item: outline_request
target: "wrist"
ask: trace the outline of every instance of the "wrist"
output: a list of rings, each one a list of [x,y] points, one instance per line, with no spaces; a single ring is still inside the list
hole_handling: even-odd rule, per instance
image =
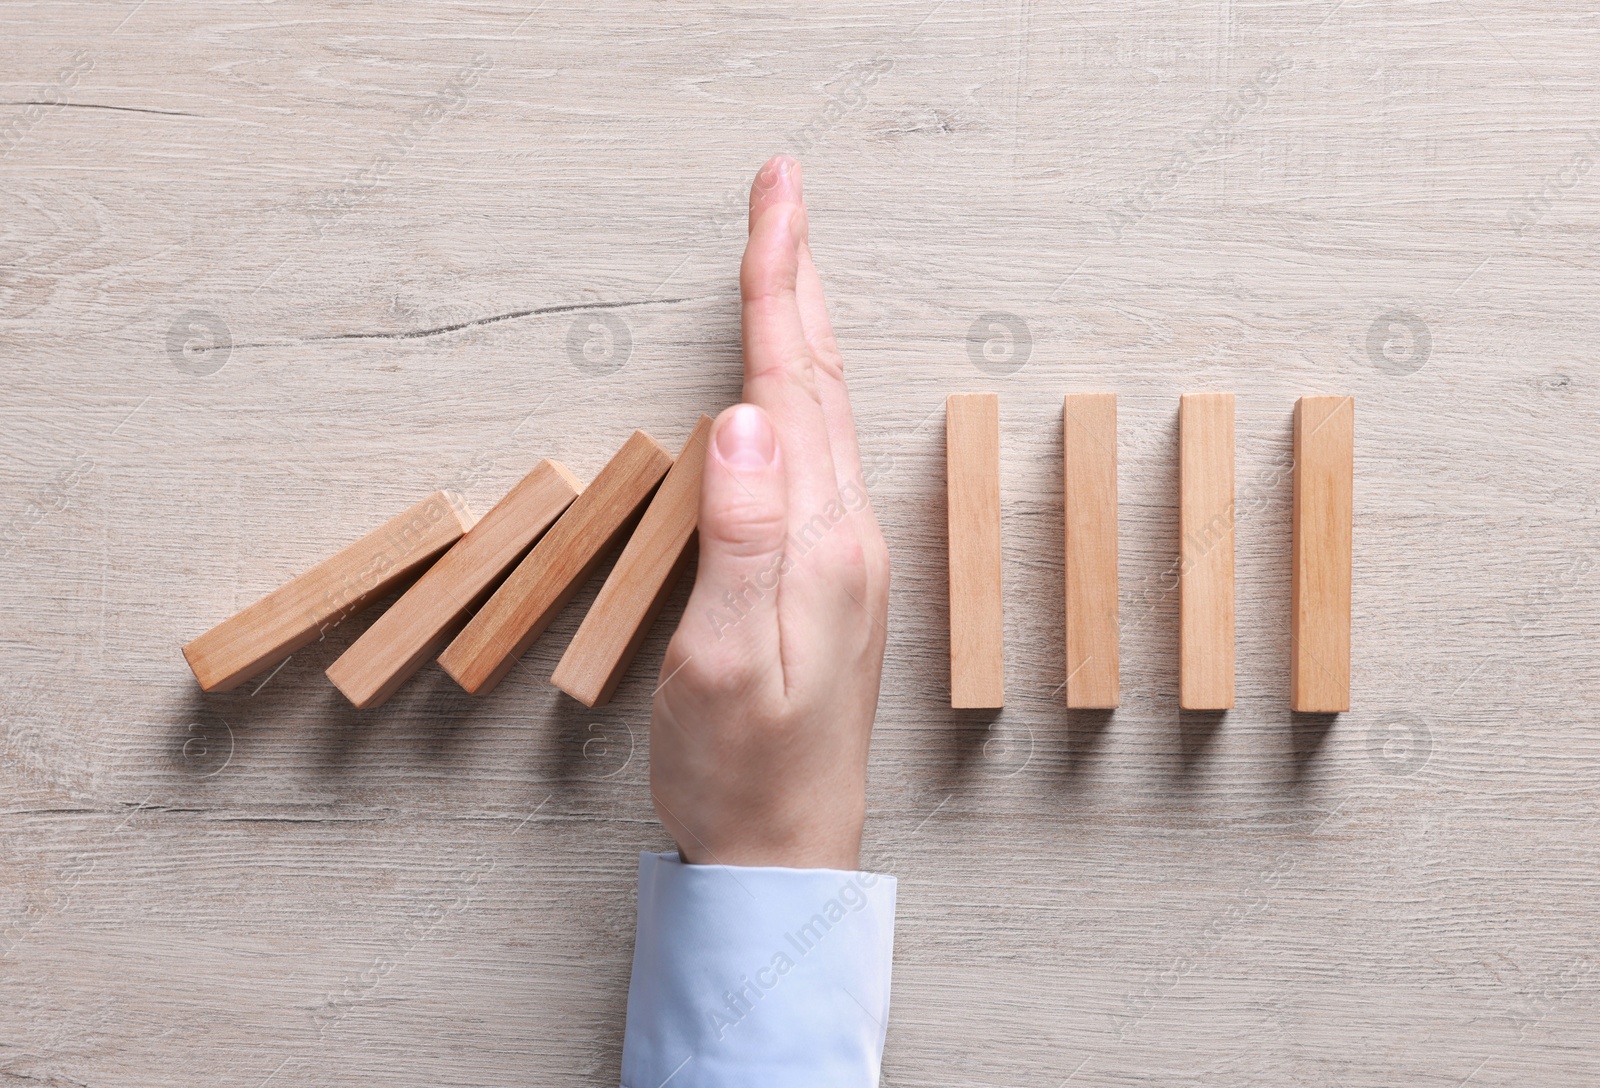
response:
[[[717,864],[746,867],[775,867],[797,869],[831,869],[845,871],[856,871],[860,865],[861,827],[857,827],[830,835],[763,836],[749,835],[709,844],[690,837],[688,842],[678,841],[679,856],[688,864]]]

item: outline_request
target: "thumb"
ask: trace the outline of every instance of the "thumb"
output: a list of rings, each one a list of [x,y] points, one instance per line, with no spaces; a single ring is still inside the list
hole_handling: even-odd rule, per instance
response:
[[[723,642],[734,628],[739,629],[743,646],[758,650],[764,644],[777,650],[777,589],[784,562],[787,527],[787,498],[784,469],[776,433],[765,411],[753,404],[739,404],[725,410],[716,420],[709,442],[703,476],[698,527],[700,560],[689,613],[710,625],[700,633]]]

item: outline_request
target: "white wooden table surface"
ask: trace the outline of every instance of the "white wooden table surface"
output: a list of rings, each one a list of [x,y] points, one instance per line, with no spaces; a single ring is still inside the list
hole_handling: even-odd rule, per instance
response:
[[[1600,1081],[1600,376],[1599,25],[1593,4],[1466,1],[1100,5],[905,0],[780,6],[724,3],[327,5],[300,0],[10,2],[0,9],[0,599],[5,604],[0,835],[0,1085],[615,1085],[632,940],[635,851],[666,846],[646,797],[648,697],[671,622],[659,624],[611,708],[588,713],[546,683],[593,584],[490,699],[472,701],[431,668],[378,713],[348,710],[321,672],[362,627],[353,620],[259,686],[202,698],[179,645],[435,487],[459,487],[480,514],[541,455],[590,477],[634,426],[672,444],[739,394],[736,280],[747,179],[777,149],[806,163],[814,239],[851,375],[872,485],[896,566],[887,667],[873,755],[867,861],[901,878],[887,1085],[1590,1086]],[[1357,397],[1353,711],[1333,719],[1287,713],[1288,463],[1293,398],[1312,391]],[[1238,707],[1224,716],[1176,712],[1175,407],[1187,389],[1238,393]],[[1008,707],[995,721],[947,709],[942,400],[956,390],[997,390],[1002,397]],[[1059,404],[1073,388],[1120,393],[1123,707],[1111,715],[1064,712]]]

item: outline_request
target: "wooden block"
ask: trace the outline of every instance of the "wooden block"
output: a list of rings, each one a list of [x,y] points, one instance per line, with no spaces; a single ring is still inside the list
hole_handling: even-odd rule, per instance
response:
[[[326,675],[357,708],[378,707],[440,650],[506,574],[583,489],[577,478],[558,462],[543,459],[328,668]]]
[[[1234,520],[1234,395],[1226,393],[1185,394],[1180,401],[1179,421],[1180,627],[1179,638],[1180,708],[1192,710],[1219,710],[1233,707],[1235,660]]]
[[[1352,396],[1308,396],[1298,399],[1295,411],[1291,644],[1291,706],[1297,712],[1341,712],[1349,710],[1352,568],[1354,407]]]
[[[687,563],[690,542],[696,531],[706,447],[714,420],[703,414],[636,528],[552,676],[551,683],[589,708],[607,703]]]
[[[1064,399],[1063,418],[1065,541],[1067,706],[1073,708],[1116,708],[1119,703],[1119,640],[1117,407],[1115,393],[1068,394]]]
[[[951,682],[951,706],[957,708],[1001,708],[1004,700],[1003,631],[999,464],[999,410],[997,394],[951,394],[947,399],[947,488],[948,512]]]
[[[498,684],[593,572],[610,548],[619,540],[671,466],[673,457],[646,433],[637,430],[437,659],[446,672],[471,694],[486,694]]]
[[[184,655],[204,691],[225,691],[267,671],[428,564],[458,540],[473,525],[473,517],[459,496],[441,491],[432,494],[352,544],[303,573],[183,647]]]

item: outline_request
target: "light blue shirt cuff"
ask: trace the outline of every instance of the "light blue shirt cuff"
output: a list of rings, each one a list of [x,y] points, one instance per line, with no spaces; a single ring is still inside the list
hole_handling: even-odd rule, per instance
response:
[[[878,1084],[889,1007],[896,883],[894,876],[834,870],[684,864],[676,854],[640,854],[637,928],[622,1061],[622,1088],[818,1088],[869,1088]]]

